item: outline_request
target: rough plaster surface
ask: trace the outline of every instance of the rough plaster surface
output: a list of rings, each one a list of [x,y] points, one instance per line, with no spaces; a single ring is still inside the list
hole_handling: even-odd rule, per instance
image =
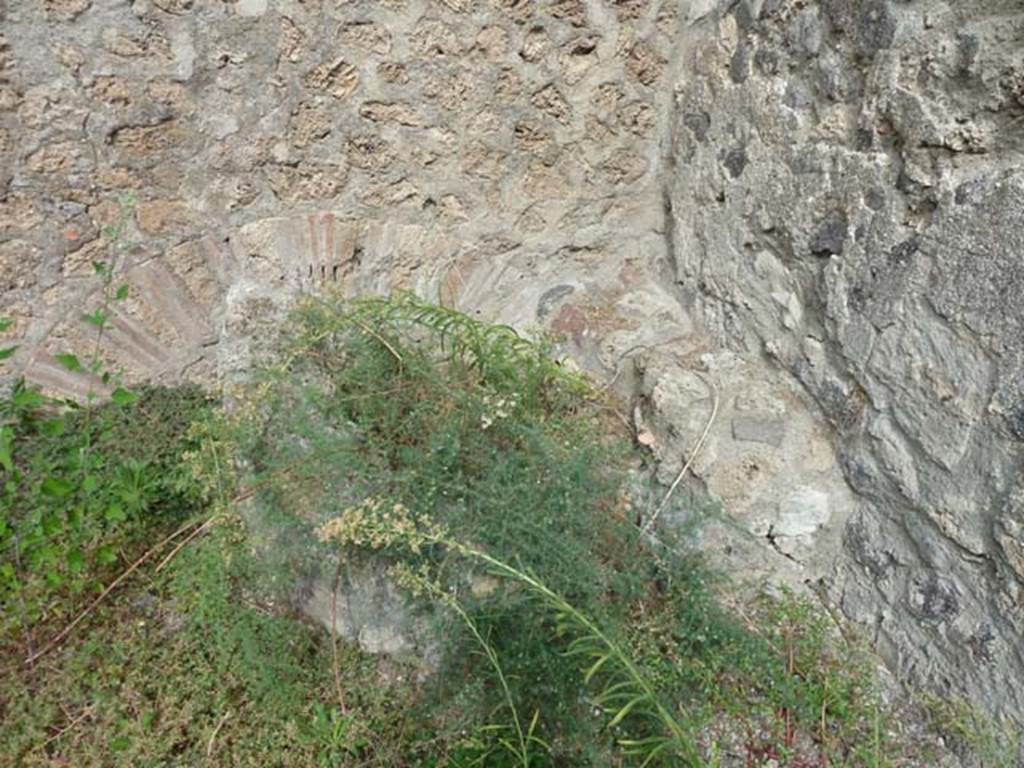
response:
[[[717,499],[732,522],[706,526],[703,541],[727,569],[746,577],[805,585],[866,627],[901,678],[969,696],[997,714],[1023,717],[1024,492],[1022,488],[1024,337],[1024,11],[1017,0],[408,0],[136,0],[0,0],[0,284],[3,314],[14,317],[15,370],[52,389],[82,394],[90,383],[57,367],[51,356],[90,338],[78,317],[99,300],[90,262],[113,257],[131,291],[102,347],[109,361],[133,377],[208,379],[244,375],[260,334],[295,294],[329,284],[351,294],[400,288],[525,329],[552,328],[579,363],[633,400],[635,424],[671,483],[719,404],[705,444],[693,463],[694,488]],[[113,248],[103,228],[117,220],[119,194],[137,198],[125,247]],[[387,626],[345,626],[341,630],[368,638]]]
[[[686,32],[690,42],[677,78],[668,195],[671,205],[677,283],[696,323],[722,346],[790,373],[814,399],[819,425],[836,451],[852,497],[834,569],[821,573],[820,588],[849,616],[869,628],[886,660],[901,677],[983,701],[997,714],[1024,714],[1024,624],[1021,559],[1024,386],[1024,6],[1017,2],[767,2],[734,3],[732,11]],[[779,509],[812,508],[810,489]],[[797,473],[793,486],[820,487]],[[764,422],[746,433],[771,435]]]

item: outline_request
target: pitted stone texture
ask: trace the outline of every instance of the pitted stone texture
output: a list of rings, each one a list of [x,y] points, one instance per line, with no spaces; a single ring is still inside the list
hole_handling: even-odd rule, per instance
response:
[[[48,355],[79,338],[78,317],[99,299],[90,263],[115,258],[126,276],[143,262],[165,264],[167,280],[147,283],[124,309],[123,332],[107,340],[111,362],[133,377],[195,375],[219,361],[230,370],[236,364],[195,329],[213,328],[223,334],[233,299],[256,296],[284,303],[295,293],[338,282],[347,292],[405,287],[470,307],[448,275],[457,263],[497,275],[536,275],[535,264],[557,260],[570,247],[593,256],[573,273],[593,281],[630,263],[652,278],[666,260],[658,172],[657,113],[671,104],[671,93],[657,86],[675,45],[673,3],[515,2],[315,2],[172,0],[127,5],[77,1],[3,4],[0,52],[0,258],[6,287],[2,312],[19,315],[16,370],[58,389],[80,390],[83,384],[53,373]],[[136,200],[123,251],[100,231],[116,222],[117,196],[129,190]],[[181,328],[181,306],[196,312],[195,328]],[[194,243],[206,243],[206,267],[196,261]],[[197,268],[217,276],[197,281]],[[190,252],[187,265],[169,258]],[[612,90],[614,103],[598,97]]]
[[[350,567],[347,578],[336,593],[331,587],[331,579],[324,578],[314,581],[303,603],[303,611],[329,628],[333,624],[338,636],[356,642],[370,653],[385,654],[417,661],[424,671],[435,671],[440,661],[440,655],[435,634],[431,629],[428,617],[416,616],[407,596],[396,587],[386,574],[368,567],[355,570]]]
[[[672,123],[674,174],[667,194],[673,210],[676,280],[705,329],[749,360],[768,359],[800,381],[830,425],[825,430],[857,500],[825,590],[847,615],[865,624],[900,677],[967,696],[999,715],[1024,720],[1024,661],[1019,643],[1024,627],[1019,555],[1020,505],[1006,501],[1018,497],[1024,460],[1024,301],[1024,173],[1023,106],[1018,89],[1024,66],[1024,7],[998,0],[972,2],[865,0],[782,2],[721,4],[687,33],[690,42],[676,87],[679,110]]]

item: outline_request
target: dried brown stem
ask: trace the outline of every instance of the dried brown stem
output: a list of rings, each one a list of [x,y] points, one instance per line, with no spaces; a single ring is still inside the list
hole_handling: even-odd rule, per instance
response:
[[[102,593],[68,625],[50,640],[38,651],[29,656],[25,663],[30,665],[54,648],[61,642],[112,592],[154,554],[176,538],[194,526],[195,522],[191,522],[181,527],[148,550],[104,589]]]
[[[160,562],[154,570],[154,573],[159,573],[183,548],[200,535],[213,523],[218,519],[218,516],[213,516],[192,531],[186,538],[176,545],[172,551]]]

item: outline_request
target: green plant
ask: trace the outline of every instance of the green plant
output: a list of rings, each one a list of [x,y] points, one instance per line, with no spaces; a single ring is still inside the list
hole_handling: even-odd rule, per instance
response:
[[[387,489],[422,514],[434,514],[500,552],[520,549],[528,562],[571,593],[588,592],[587,599],[604,600],[601,568],[591,552],[615,544],[613,530],[592,526],[591,510],[612,493],[614,482],[600,469],[616,459],[616,445],[602,441],[597,412],[584,404],[585,382],[557,365],[541,346],[530,344],[506,328],[493,328],[404,296],[393,300],[367,299],[344,312],[330,301],[308,301],[285,332],[284,364],[265,373],[251,391],[238,397],[240,452],[254,472],[242,484],[257,489],[259,533],[274,540],[266,549],[279,560],[277,571],[310,577],[312,527],[347,502]],[[508,612],[483,611],[471,617],[481,636],[497,643],[499,656],[539,655],[548,672],[539,681],[516,675],[506,681],[520,711],[530,713],[512,728],[521,755],[529,717],[552,699],[565,700],[560,692],[573,678],[554,649],[530,639],[517,649],[508,645],[522,640],[498,625],[514,618]],[[584,707],[566,702],[564,717],[575,717]],[[463,620],[464,641],[482,647]],[[480,701],[480,710],[493,711],[493,705]],[[510,714],[507,695],[501,695],[505,712]]]
[[[493,732],[497,740],[497,745],[513,758],[520,768],[530,768],[533,748],[549,749],[548,745],[535,735],[539,712],[535,712],[534,716],[529,725],[525,727],[509,685],[509,681],[494,646],[482,635],[471,615],[438,584],[427,579],[410,574],[407,585],[421,589],[433,599],[458,615],[472,635],[493,671],[495,678],[499,684],[512,721],[511,731],[514,739],[507,738],[502,732],[505,728],[501,724],[485,727],[480,730]],[[488,751],[488,757],[493,758],[493,752]]]
[[[4,630],[26,629],[45,616],[58,617],[74,604],[76,595],[97,589],[124,552],[131,552],[155,530],[181,523],[203,500],[180,465],[182,455],[195,446],[188,436],[189,425],[209,417],[214,403],[199,388],[141,388],[130,403],[109,402],[80,408],[60,407],[19,384],[4,406],[9,463],[3,464],[4,493],[0,503],[0,603],[5,609]]]
[[[12,357],[18,349],[18,345],[13,345],[1,348],[0,349],[0,362],[4,361]],[[13,325],[13,320],[5,317],[0,317],[0,333],[7,333]]]
[[[57,363],[90,383],[83,403],[49,396],[19,380],[0,403],[0,603],[5,609],[0,631],[5,638],[14,627],[26,631],[42,617],[58,617],[73,603],[76,595],[99,588],[101,579],[153,522],[164,523],[182,514],[197,495],[176,465],[187,446],[185,433],[190,422],[207,417],[211,403],[198,389],[132,391],[123,387],[116,372],[104,366],[102,342],[114,315],[114,306],[129,297],[128,284],[115,285],[115,265],[135,203],[125,197],[118,222],[103,231],[112,244],[111,261],[92,264],[100,285],[98,304],[81,318],[93,330],[94,340],[83,360],[71,350],[56,354]],[[0,355],[0,360],[11,356],[16,347],[7,347]]]
[[[613,728],[630,716],[649,719],[664,733],[641,740],[621,739],[627,754],[642,754],[645,766],[663,752],[684,760],[690,765],[700,765],[700,758],[695,739],[688,726],[668,709],[647,676],[630,654],[603,628],[532,574],[455,540],[439,525],[414,520],[409,510],[400,504],[389,505],[373,499],[344,512],[340,517],[326,523],[319,531],[319,538],[344,548],[368,548],[374,551],[415,557],[425,550],[440,547],[473,563],[483,564],[490,573],[525,587],[555,618],[554,634],[571,639],[565,651],[567,657],[582,660],[587,668],[582,678],[585,685],[600,676],[605,680],[594,702],[610,717],[608,727]],[[492,648],[483,640],[467,612],[424,563],[416,569],[400,564],[391,570],[393,579],[415,595],[429,597],[455,612],[469,625],[474,636],[483,647],[509,704],[519,742],[512,750],[524,767],[530,764],[527,742],[504,673]]]
[[[329,642],[323,632],[276,608],[250,587],[259,564],[249,551],[238,519],[224,516],[159,572],[134,581],[97,609],[96,618],[38,665],[26,665],[14,648],[0,657],[0,765],[139,766],[200,765],[255,768],[271,765],[389,766],[418,763],[419,757],[404,748],[420,739],[411,736],[409,709],[415,701],[414,691],[383,682],[376,661],[350,648],[342,648],[341,671],[352,709],[341,714],[334,699]],[[391,665],[397,675],[406,676],[404,667]]]
[[[651,550],[634,524],[625,479],[637,461],[616,437],[609,404],[579,376],[554,361],[547,344],[402,295],[345,302],[330,296],[306,300],[282,332],[280,363],[259,373],[254,384],[238,394],[231,437],[256,503],[246,518],[266,552],[277,588],[286,591],[326,577],[314,564],[332,561],[331,551],[316,553],[313,533],[331,519],[346,524],[380,515],[403,531],[444,531],[414,547],[348,546],[341,556],[390,565],[392,576],[414,591],[449,648],[431,695],[430,716],[439,738],[469,762],[485,758],[495,765],[597,764],[624,759],[640,764],[714,765],[723,740],[738,741],[751,759],[778,759],[796,767],[849,758],[857,745],[875,733],[877,703],[857,651],[826,633],[827,622],[800,600],[750,608],[749,621],[728,612],[717,597],[723,585],[685,543],[662,531],[667,548]],[[505,587],[477,589],[496,575]],[[481,653],[488,675],[470,662]]]
[[[153,472],[162,469],[144,449],[153,443],[149,436],[140,443],[117,442],[128,436],[131,420],[140,416],[139,395],[118,385],[116,374],[104,367],[101,357],[102,339],[112,317],[112,305],[128,297],[128,285],[113,287],[114,271],[111,263],[97,262],[92,266],[101,283],[100,304],[81,319],[95,330],[95,341],[85,364],[70,350],[55,357],[66,370],[85,376],[90,383],[84,406],[73,401],[50,397],[18,380],[0,405],[0,604],[7,608],[2,629],[27,628],[43,616],[59,612],[62,595],[75,595],[96,586],[95,575],[116,563],[129,529],[137,527],[156,500],[163,497],[163,480]],[[123,245],[123,234],[132,209],[131,199],[123,200],[119,222],[105,231],[115,251]],[[109,403],[98,406],[98,386],[109,388]],[[0,360],[10,357],[17,347],[9,347],[0,352]],[[2,330],[10,326],[8,320],[0,320]]]
[[[954,747],[966,759],[972,759],[978,765],[988,768],[1016,768],[1020,763],[1021,755],[1024,750],[1024,733],[1008,725],[1000,724],[965,701],[931,694],[922,696],[921,700],[934,726]]]
[[[37,546],[54,549],[58,581],[23,558],[7,562],[17,582],[0,597],[29,633],[114,572],[97,558],[103,546],[121,556],[145,548],[156,529],[188,519],[193,527],[158,568],[118,570],[129,579],[38,666],[26,665],[21,643],[0,648],[0,720],[0,764],[149,765],[268,765],[480,767],[785,765],[794,768],[900,766],[907,747],[892,743],[866,648],[805,598],[793,596],[742,602],[688,544],[687,533],[660,529],[656,546],[634,523],[643,463],[616,435],[611,403],[552,358],[549,346],[406,296],[345,302],[331,296],[305,301],[281,331],[279,361],[230,394],[230,408],[221,411],[197,388],[142,388],[129,397],[79,405],[49,400],[21,385],[9,394],[0,438],[8,541],[29,542],[44,518]],[[317,582],[343,589],[350,569],[371,568],[409,596],[408,611],[444,645],[435,668],[369,655],[301,622],[290,606]],[[1001,756],[1004,743],[962,728],[963,739]],[[84,555],[81,573],[69,575],[66,555],[76,546]],[[66,510],[82,508],[78,523]]]
[[[350,732],[353,724],[353,718],[343,713],[336,707],[330,707],[318,702],[314,706],[311,731],[309,735],[309,741],[318,747],[317,761],[319,765],[328,767],[337,765],[348,756],[359,751],[351,740]]]

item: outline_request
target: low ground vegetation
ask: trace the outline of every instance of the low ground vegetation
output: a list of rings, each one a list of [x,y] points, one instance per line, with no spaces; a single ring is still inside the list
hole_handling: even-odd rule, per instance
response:
[[[328,297],[306,301],[282,329],[278,355],[244,387],[216,401],[195,388],[129,390],[85,407],[51,400],[23,385],[13,388],[0,409],[2,667],[0,765],[433,766],[903,766],[936,764],[928,743],[904,735],[876,685],[875,661],[865,646],[805,599],[786,594],[733,606],[728,583],[693,549],[684,530],[645,535],[636,524],[649,511],[636,487],[644,468],[608,401],[581,376],[558,364],[545,345],[407,296],[346,302]],[[296,596],[318,581],[344,591],[351,570],[372,566],[391,579],[441,650],[425,669],[422,661],[370,656],[295,614]],[[1004,734],[945,702],[931,707],[965,754],[987,750],[981,764],[1011,766],[1012,746]]]

